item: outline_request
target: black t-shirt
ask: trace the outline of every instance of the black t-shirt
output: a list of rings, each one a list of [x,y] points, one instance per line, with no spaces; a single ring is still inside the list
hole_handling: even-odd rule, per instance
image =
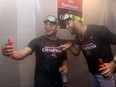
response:
[[[43,73],[47,74],[58,73],[59,71],[59,67],[61,66],[63,59],[64,61],[67,57],[66,52],[63,51],[59,48],[57,47],[61,45],[63,41],[59,39],[55,40],[50,40],[44,36],[41,36],[41,37],[33,39],[28,45],[28,47],[30,47],[34,52],[35,50],[36,60],[36,73]]]
[[[107,29],[106,27],[99,25],[89,25],[88,24],[87,29],[85,33],[85,35],[82,41],[79,39],[79,35],[76,35],[76,44],[78,44],[84,55],[87,61],[90,72],[94,74],[99,74],[100,72],[98,71],[99,67],[98,64],[99,66],[99,58],[102,58],[103,62],[107,63],[111,61],[113,58],[113,57],[110,44],[116,44],[116,34],[114,34]]]

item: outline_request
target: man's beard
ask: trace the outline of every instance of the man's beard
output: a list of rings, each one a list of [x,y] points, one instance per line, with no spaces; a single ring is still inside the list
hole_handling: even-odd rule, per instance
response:
[[[70,31],[72,35],[76,34],[76,27],[72,27]]]

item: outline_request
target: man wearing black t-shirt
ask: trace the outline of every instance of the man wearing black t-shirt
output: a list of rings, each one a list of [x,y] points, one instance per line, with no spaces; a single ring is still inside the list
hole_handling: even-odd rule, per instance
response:
[[[2,46],[2,51],[3,55],[8,56],[9,54],[13,54],[13,59],[19,60],[23,59],[34,52],[35,52],[36,57],[36,61],[35,76],[35,82],[34,87],[62,87],[62,83],[61,74],[63,74],[67,73],[68,69],[67,68],[67,57],[66,52],[59,48],[60,45],[63,44],[63,41],[56,37],[57,30],[59,29],[58,21],[57,18],[51,15],[50,15],[46,17],[44,21],[45,27],[45,35],[42,36],[34,39],[31,41],[30,42],[27,47],[23,48],[24,49],[14,51],[13,48],[13,46],[9,46],[8,43],[6,45]]]
[[[78,55],[80,54],[80,50],[82,51],[87,61],[88,66],[89,70],[89,74],[90,84],[91,87],[116,87],[116,78],[115,74],[116,60],[116,56],[113,57],[113,55],[111,49],[110,44],[116,44],[116,34],[113,33],[109,31],[106,27],[99,25],[85,25],[83,22],[83,18],[72,14],[65,14],[64,17],[65,22],[67,30],[68,28],[72,34],[75,34],[75,42],[69,42],[65,44],[60,46],[63,50],[67,50],[69,49],[74,55]],[[99,61],[101,58],[105,65],[100,67],[99,65]]]

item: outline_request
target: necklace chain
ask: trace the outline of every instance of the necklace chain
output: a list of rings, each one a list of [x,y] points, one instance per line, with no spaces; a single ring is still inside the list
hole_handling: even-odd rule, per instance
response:
[[[83,36],[79,35],[79,40],[82,41],[83,41],[86,31],[86,27],[85,25],[85,30],[83,34],[81,35]]]
[[[85,34],[85,32],[81,37],[79,34],[79,40],[82,41],[83,41]]]

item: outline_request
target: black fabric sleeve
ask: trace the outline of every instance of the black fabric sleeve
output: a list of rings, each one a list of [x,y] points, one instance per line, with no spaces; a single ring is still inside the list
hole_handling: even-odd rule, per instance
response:
[[[116,34],[112,33],[110,30],[103,26],[101,26],[101,28],[99,32],[98,32],[102,38],[101,39],[106,42],[112,44],[116,44]]]
[[[62,60],[66,60],[67,59],[67,55],[66,51],[63,51],[62,56]]]
[[[30,42],[27,46],[28,47],[32,49],[34,51],[36,47],[36,39],[34,39],[31,41]]]

